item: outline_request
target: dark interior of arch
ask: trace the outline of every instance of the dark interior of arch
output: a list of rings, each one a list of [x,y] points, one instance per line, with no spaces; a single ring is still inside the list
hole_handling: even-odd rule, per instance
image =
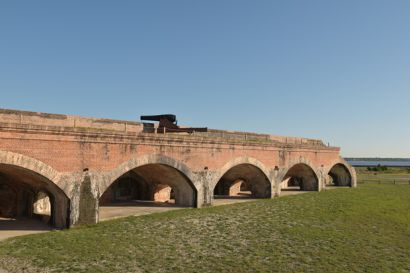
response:
[[[191,182],[186,176],[176,169],[167,165],[157,164],[148,164],[134,169],[126,173],[113,182],[100,198],[99,202],[102,206],[118,202],[131,201],[151,201],[167,203],[190,207],[196,206],[196,192]]]
[[[271,187],[270,182],[264,173],[257,167],[253,165],[249,164],[241,164],[233,167],[225,173],[215,186],[214,191],[214,196],[247,196],[257,198],[271,198]]]
[[[337,164],[333,166],[328,175],[329,175],[331,179],[330,184],[334,185],[335,186],[351,186],[352,182],[352,177],[348,169],[342,164]]]
[[[295,187],[301,190],[306,191],[318,191],[318,179],[316,175],[312,169],[308,165],[300,163],[302,164],[297,164],[290,168],[286,174],[284,178],[282,183],[286,183],[285,188],[290,187]]]
[[[24,219],[36,219],[57,228],[66,228],[68,225],[68,218],[69,200],[63,192],[54,183],[42,176],[30,170],[11,165],[0,164],[0,217],[4,221],[7,219],[17,219],[24,222]]]

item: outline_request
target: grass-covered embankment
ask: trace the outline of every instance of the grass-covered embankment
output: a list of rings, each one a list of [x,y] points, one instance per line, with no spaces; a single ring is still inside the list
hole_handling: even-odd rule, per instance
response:
[[[365,185],[355,189],[340,189],[280,198],[197,210],[189,209],[109,221],[90,227],[17,238],[0,243],[0,264],[8,270],[34,272],[42,268],[55,272],[410,272],[410,185]]]

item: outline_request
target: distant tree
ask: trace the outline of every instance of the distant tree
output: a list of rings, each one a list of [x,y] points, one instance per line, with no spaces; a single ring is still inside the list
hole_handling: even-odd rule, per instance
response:
[[[378,166],[372,167],[370,167],[366,168],[370,171],[377,172],[387,171],[388,169],[388,167],[387,166],[383,166],[380,164],[376,165]]]

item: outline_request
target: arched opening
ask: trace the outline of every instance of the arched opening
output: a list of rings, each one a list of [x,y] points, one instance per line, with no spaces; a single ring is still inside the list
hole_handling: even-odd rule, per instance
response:
[[[132,169],[115,180],[105,191],[101,196],[99,200],[100,208],[100,219],[103,220],[121,216],[131,215],[135,215],[148,210],[153,212],[158,211],[162,211],[173,208],[182,207],[194,207],[196,203],[196,191],[191,181],[180,171],[170,166],[162,164],[148,164]],[[122,212],[117,208],[122,208]]]
[[[352,177],[350,172],[346,166],[342,164],[338,163],[333,166],[328,173],[327,186],[340,186],[351,187],[352,185]]]
[[[296,190],[301,191],[317,191],[319,187],[318,179],[315,173],[311,167],[303,163],[299,163],[291,167],[286,173],[282,180],[281,185],[281,189],[284,190],[292,191]]]
[[[269,180],[261,169],[251,164],[239,164],[230,169],[219,179],[214,188],[214,199],[232,199],[255,198],[271,198],[271,184]]]
[[[17,166],[5,164],[0,164],[0,229],[5,230],[11,230],[22,229],[27,230],[31,229],[38,230],[48,230],[51,228],[66,228],[68,225],[68,218],[69,200],[62,190],[57,187],[54,183],[43,176],[33,171]]]

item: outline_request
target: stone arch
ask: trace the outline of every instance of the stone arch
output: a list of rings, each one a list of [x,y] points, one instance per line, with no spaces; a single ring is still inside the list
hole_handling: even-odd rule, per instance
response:
[[[312,163],[308,159],[301,157],[296,160],[291,161],[289,167],[282,169],[277,176],[278,190],[279,193],[283,187],[285,183],[294,183],[301,188],[299,190],[316,191],[320,191],[320,179],[321,177],[318,171],[314,168]]]
[[[139,174],[140,177],[146,177],[149,172],[153,170],[168,170],[167,174],[173,173],[179,182],[172,185],[176,187],[174,192],[176,196],[179,196],[178,204],[186,206],[198,206],[198,187],[194,182],[195,180],[194,175],[184,163],[167,156],[156,154],[149,155],[146,155],[128,160],[120,165],[112,171],[106,174],[105,178],[99,186],[99,193],[100,198],[106,190],[115,182],[124,175],[134,170],[147,169],[143,175]],[[157,187],[163,189],[163,187]]]
[[[355,187],[357,182],[355,169],[346,162],[343,158],[339,158],[339,159],[332,161],[325,170],[324,173],[326,176],[325,181],[329,182],[329,180],[333,180],[335,186],[346,186]],[[325,183],[325,185],[328,184],[328,183]]]
[[[239,157],[233,159],[228,162],[218,171],[218,175],[213,179],[211,184],[211,188],[214,188],[215,186],[222,177],[228,170],[237,165],[246,164],[254,165],[256,167],[262,171],[264,175],[268,178],[270,177],[268,168],[266,168],[264,164],[258,160],[254,158],[250,157]]]
[[[4,164],[16,166],[35,172],[46,178],[58,186],[61,176],[59,172],[54,169],[50,166],[37,159],[20,154],[11,152],[5,151],[0,150],[0,164]]]
[[[270,178],[269,171],[262,162],[254,158],[248,157],[240,157],[232,160],[225,164],[218,172],[214,179],[211,181],[210,186],[211,191],[213,194],[218,184],[225,181],[230,183],[229,187],[233,186],[236,187],[243,188],[244,183],[248,184],[249,189],[254,197],[272,198],[272,183]],[[227,193],[231,191],[231,189],[227,189]]]
[[[58,172],[48,165],[36,159],[16,153],[4,151],[0,151],[0,182],[18,188],[17,192],[19,192],[18,200],[16,201],[18,205],[15,209],[14,213],[16,216],[23,215],[32,217],[33,211],[33,207],[37,193],[40,191],[46,192],[49,196],[51,204],[51,211],[50,224],[55,227],[60,228],[64,228],[68,227],[68,222],[70,202],[68,196],[65,192],[59,185],[61,177],[59,172]]]

